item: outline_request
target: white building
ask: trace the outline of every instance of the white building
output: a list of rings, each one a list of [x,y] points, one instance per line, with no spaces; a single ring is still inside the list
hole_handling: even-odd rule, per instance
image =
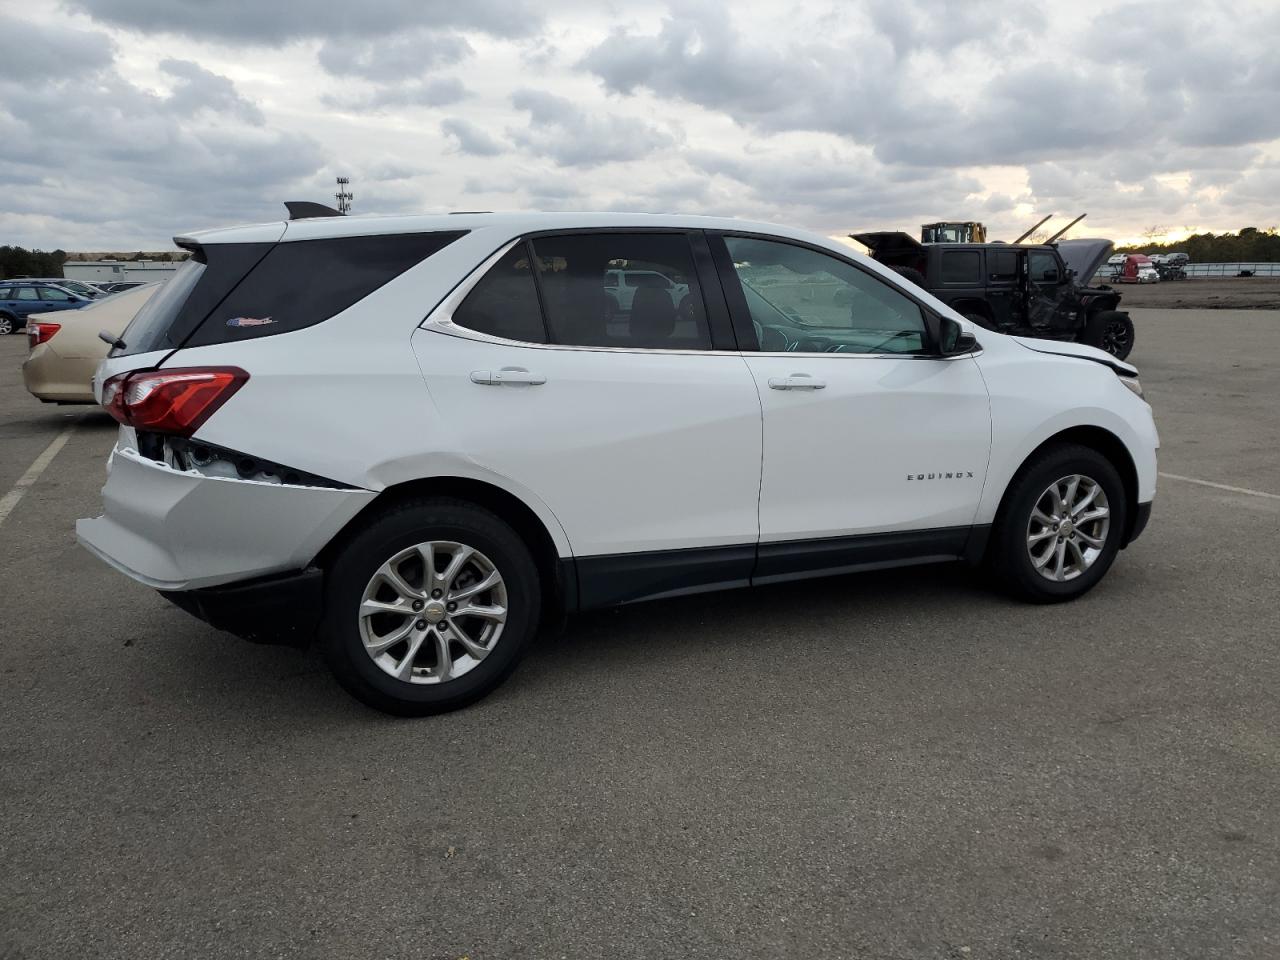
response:
[[[155,281],[167,279],[177,268],[181,261],[160,261],[148,260],[132,261],[103,260],[99,261],[68,261],[63,264],[64,278],[85,281],[107,282],[116,281]]]

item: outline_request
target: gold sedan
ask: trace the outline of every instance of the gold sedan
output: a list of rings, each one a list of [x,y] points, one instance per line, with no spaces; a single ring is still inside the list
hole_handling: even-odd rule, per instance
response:
[[[29,343],[29,355],[23,366],[24,383],[29,392],[42,401],[56,403],[95,403],[91,380],[98,364],[106,357],[110,347],[99,335],[100,330],[119,337],[138,311],[162,284],[150,283],[96,301],[78,310],[29,315],[26,327]]]

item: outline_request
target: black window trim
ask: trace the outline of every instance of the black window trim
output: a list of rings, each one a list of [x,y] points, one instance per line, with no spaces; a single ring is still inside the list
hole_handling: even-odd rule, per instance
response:
[[[723,289],[729,304],[734,329],[742,351],[767,356],[827,356],[857,359],[952,359],[939,351],[940,317],[935,310],[906,288],[893,283],[854,260],[826,247],[801,240],[754,231],[738,230],[706,230],[717,265]],[[726,237],[762,240],[786,244],[829,256],[854,268],[876,281],[886,284],[918,306],[921,311],[924,328],[923,347],[920,353],[774,353],[760,350],[741,283],[724,242]],[[957,356],[972,356],[968,353]]]

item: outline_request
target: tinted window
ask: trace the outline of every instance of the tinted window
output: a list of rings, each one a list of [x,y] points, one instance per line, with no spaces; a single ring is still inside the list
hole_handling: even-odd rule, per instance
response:
[[[36,288],[26,286],[13,288],[11,299],[26,301],[33,301],[38,299]]]
[[[277,243],[221,303],[215,307],[188,342],[193,346],[230,342],[293,331],[317,324],[343,311],[462,235],[459,231],[308,240]]]
[[[518,244],[490,269],[453,313],[452,321],[456,324],[480,332],[517,341],[544,343],[546,338],[537,292],[526,246],[523,242]]]
[[[194,257],[183,263],[139,311],[128,325],[121,336],[125,346],[113,348],[111,356],[136,354],[155,350],[176,347],[182,340],[170,340],[170,331],[195,287],[206,273],[206,263]]]
[[[1057,260],[1052,254],[1046,251],[1032,251],[1029,255],[1030,260],[1029,265],[1031,279],[1035,282],[1056,282],[1059,278],[1059,269]]]
[[[978,251],[944,251],[941,257],[941,283],[957,283],[980,284],[980,255]]]
[[[712,349],[701,288],[698,284],[689,240],[685,234],[580,234],[538,238],[533,245],[551,342],[569,345],[662,349]],[[623,285],[616,285],[617,270],[622,272]]]
[[[74,299],[69,293],[52,287],[43,287],[38,289],[40,299],[47,301],[64,302]]]
[[[925,327],[920,306],[890,284],[846,262],[829,255],[787,243],[750,238],[725,238],[762,350],[769,352],[842,353],[915,353],[925,349]]]

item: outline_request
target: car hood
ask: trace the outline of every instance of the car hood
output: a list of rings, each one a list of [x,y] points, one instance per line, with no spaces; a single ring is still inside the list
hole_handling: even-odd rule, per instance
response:
[[[1129,376],[1138,376],[1137,368],[1115,358],[1101,349],[1078,343],[1027,338],[1014,336],[1012,339],[1025,348],[1040,353],[1078,358],[1088,360],[1108,366],[1119,373]]]
[[[1110,240],[1098,238],[1086,239],[1059,240],[1056,248],[1069,269],[1074,270],[1080,283],[1087,284],[1110,255],[1114,245]]]
[[[903,231],[880,231],[852,234],[848,235],[854,240],[867,247],[875,258],[904,251],[911,252],[918,252],[923,250],[923,245],[913,237]]]

